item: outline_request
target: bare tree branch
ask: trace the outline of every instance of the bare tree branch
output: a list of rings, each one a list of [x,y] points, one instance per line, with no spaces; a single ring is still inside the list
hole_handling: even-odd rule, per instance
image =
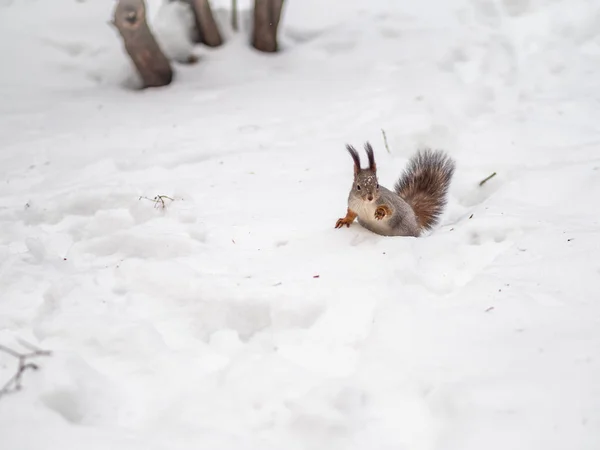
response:
[[[0,344],[0,351],[8,354],[14,357],[18,360],[17,372],[7,381],[0,391],[0,398],[5,395],[18,391],[22,389],[22,378],[23,374],[27,369],[34,370],[38,370],[39,366],[31,362],[28,362],[29,359],[41,356],[50,356],[51,352],[46,350],[42,350],[24,341],[19,340],[22,346],[28,349],[30,353],[20,353]]]

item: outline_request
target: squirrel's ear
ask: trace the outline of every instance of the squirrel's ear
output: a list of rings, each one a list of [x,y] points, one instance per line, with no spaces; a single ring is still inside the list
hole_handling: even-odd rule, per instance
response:
[[[369,169],[373,171],[374,173],[376,170],[376,165],[375,161],[373,148],[369,142],[366,142],[364,146],[368,157],[369,165]]]
[[[346,147],[347,150],[350,154],[354,162],[354,171],[355,175],[359,172],[361,167],[360,158],[358,153],[356,149],[352,146],[347,144]]]

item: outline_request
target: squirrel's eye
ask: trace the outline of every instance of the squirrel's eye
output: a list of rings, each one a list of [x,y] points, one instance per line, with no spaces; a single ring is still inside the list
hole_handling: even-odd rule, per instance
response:
[[[378,183],[376,186],[376,187],[378,190],[380,186],[379,185]]]
[[[357,190],[361,190],[361,189],[360,185],[355,186],[357,187]]]

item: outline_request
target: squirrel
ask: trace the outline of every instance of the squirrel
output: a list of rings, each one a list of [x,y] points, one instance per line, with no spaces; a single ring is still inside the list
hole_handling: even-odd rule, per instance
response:
[[[370,166],[362,170],[359,154],[353,146],[345,145],[354,162],[354,179],[348,198],[348,205],[346,217],[337,220],[335,228],[349,227],[356,217],[360,225],[370,231],[383,236],[407,236],[420,237],[422,233],[431,229],[437,224],[447,202],[447,193],[455,168],[455,162],[442,151],[428,149],[420,150],[410,158],[406,169],[395,185],[393,191],[379,185],[373,149],[370,143],[366,141],[365,148]]]

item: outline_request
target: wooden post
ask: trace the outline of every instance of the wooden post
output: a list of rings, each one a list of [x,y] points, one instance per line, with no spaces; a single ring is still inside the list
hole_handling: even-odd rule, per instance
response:
[[[208,0],[187,0],[192,6],[194,13],[196,22],[196,26],[198,30],[197,37],[199,42],[211,47],[217,47],[222,45],[223,41],[217,24],[215,20]]]
[[[277,36],[279,24],[283,7],[283,0],[255,0],[254,7],[254,21],[252,39],[252,43],[253,47],[260,51],[267,52],[278,52]]]
[[[146,21],[146,6],[144,0],[119,0],[114,12],[114,24],[123,38],[125,49],[132,60],[143,81],[143,87],[158,87],[170,84],[173,78],[173,72],[168,59],[161,50]]]

